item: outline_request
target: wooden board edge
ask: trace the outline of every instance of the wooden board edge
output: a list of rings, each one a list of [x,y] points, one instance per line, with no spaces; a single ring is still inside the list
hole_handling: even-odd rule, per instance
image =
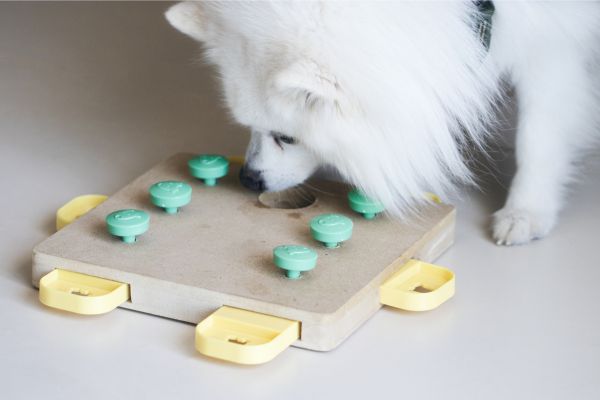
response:
[[[379,287],[411,258],[415,258],[427,262],[433,262],[452,246],[454,239],[456,220],[456,210],[453,206],[451,211],[431,230],[373,279],[371,283],[357,293],[342,307],[334,313],[328,314],[320,314],[319,326],[312,326],[310,320],[303,322],[303,334],[302,341],[298,341],[294,346],[320,351],[331,351],[342,343],[363,324],[375,314],[382,306],[379,300]],[[323,332],[328,332],[319,338],[313,338],[313,333],[319,334]],[[327,336],[331,337],[329,341],[321,340]],[[339,332],[334,337],[331,332]]]
[[[188,286],[171,282],[165,282],[155,278],[143,276],[48,255],[34,249],[32,271],[32,284],[38,288],[40,278],[57,267],[131,284],[131,300],[120,307],[195,324],[196,324],[223,305],[235,307],[300,321],[302,325],[302,337],[293,346],[319,351],[331,351],[346,339],[360,326],[377,312],[381,306],[379,302],[379,286],[402,266],[409,258],[417,258],[431,263],[453,244],[456,209],[452,209],[439,223],[396,260],[375,277],[370,284],[354,295],[344,306],[332,313],[326,314],[290,309],[289,307]],[[167,305],[175,303],[175,308]]]

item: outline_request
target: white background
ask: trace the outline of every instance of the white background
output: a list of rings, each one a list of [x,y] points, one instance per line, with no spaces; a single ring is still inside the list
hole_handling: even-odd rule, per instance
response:
[[[0,352],[0,397],[4,399],[44,399],[197,398],[236,398],[253,399],[333,398],[558,399],[600,399],[600,269],[598,261],[600,210],[600,168],[597,161],[587,164],[557,228],[550,237],[527,246],[508,248],[494,246],[489,235],[489,215],[502,204],[511,159],[496,151],[499,179],[487,179],[483,193],[474,192],[456,200],[459,216],[455,246],[438,261],[457,273],[457,296],[437,310],[422,314],[383,309],[335,351],[323,353],[291,348],[267,365],[243,367],[207,359],[193,350],[194,325],[120,309],[104,316],[82,317],[42,307],[30,282],[31,249],[53,232],[55,209],[74,196],[87,193],[112,193],[162,159],[178,151],[215,152],[241,155],[247,139],[244,130],[229,123],[210,70],[198,63],[198,46],[169,27],[161,16],[166,3],[0,3]]]

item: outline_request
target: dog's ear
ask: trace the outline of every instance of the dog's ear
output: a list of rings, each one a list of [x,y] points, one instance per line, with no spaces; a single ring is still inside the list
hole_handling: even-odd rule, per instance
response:
[[[287,95],[291,95],[301,101],[308,106],[312,106],[319,102],[334,103],[339,100],[340,90],[337,80],[327,69],[311,59],[302,59],[291,64],[276,75],[274,80],[275,88],[282,94]]]
[[[206,41],[207,37],[207,30],[206,23],[202,8],[201,2],[193,1],[186,1],[177,4],[171,7],[166,11],[165,16],[171,25],[183,33],[199,41]]]

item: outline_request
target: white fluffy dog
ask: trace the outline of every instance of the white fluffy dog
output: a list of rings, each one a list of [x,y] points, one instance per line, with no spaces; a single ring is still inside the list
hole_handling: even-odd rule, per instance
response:
[[[598,99],[592,70],[600,49],[600,1],[529,2],[496,0],[494,16],[490,20],[490,2],[456,1],[430,2],[184,2],[171,7],[165,15],[174,27],[204,44],[207,59],[218,68],[224,89],[226,102],[235,119],[253,131],[242,179],[246,186],[260,190],[279,190],[301,183],[321,165],[333,166],[342,176],[370,196],[383,202],[389,212],[401,218],[426,201],[425,191],[446,195],[457,183],[473,181],[468,166],[471,146],[482,148],[497,105],[503,100],[501,80],[506,79],[516,88],[519,116],[516,151],[518,169],[505,206],[494,215],[493,235],[499,244],[521,244],[548,234],[564,201],[565,186],[574,176],[574,162],[598,135]]]

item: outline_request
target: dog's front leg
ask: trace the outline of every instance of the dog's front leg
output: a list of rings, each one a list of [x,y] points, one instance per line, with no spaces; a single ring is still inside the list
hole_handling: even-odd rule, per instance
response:
[[[563,202],[565,187],[573,175],[573,163],[579,150],[588,143],[594,102],[590,79],[586,71],[585,61],[579,53],[566,51],[559,56],[558,52],[544,55],[537,55],[513,70],[519,108],[519,119],[516,142],[517,172],[513,180],[505,206],[494,214],[493,235],[498,244],[505,245],[522,244],[547,235],[554,225]]]

